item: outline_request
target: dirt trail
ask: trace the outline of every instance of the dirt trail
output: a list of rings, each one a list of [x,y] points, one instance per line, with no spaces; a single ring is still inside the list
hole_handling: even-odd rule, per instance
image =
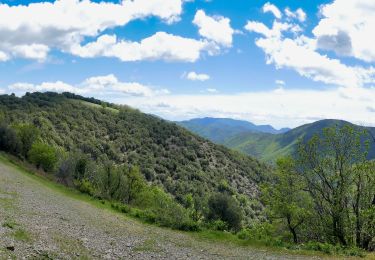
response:
[[[237,247],[232,245],[202,241],[186,234],[143,224],[118,214],[98,208],[91,204],[71,197],[49,187],[10,166],[5,165],[0,162],[0,259],[139,259],[309,259],[301,256],[278,255],[278,254],[248,247]]]

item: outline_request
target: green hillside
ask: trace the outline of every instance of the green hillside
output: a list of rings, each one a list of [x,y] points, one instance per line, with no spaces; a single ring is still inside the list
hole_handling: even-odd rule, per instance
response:
[[[225,143],[225,141],[236,136],[237,135],[248,132],[257,133],[268,133],[272,134],[283,133],[290,129],[285,128],[278,130],[269,125],[256,125],[252,123],[247,121],[231,119],[227,118],[210,118],[201,118],[193,119],[176,123],[197,134],[214,142],[221,144]]]
[[[276,135],[261,133],[252,133],[248,132],[240,134],[230,139],[227,139],[224,143],[225,146],[229,147],[261,159],[265,161],[274,161],[279,157],[292,154],[295,151],[298,140],[308,140],[315,134],[321,134],[324,128],[335,126],[341,127],[344,125],[348,124],[359,130],[368,131],[369,135],[368,138],[372,139],[371,134],[375,136],[375,128],[357,126],[345,121],[337,120],[323,120],[304,125],[291,130],[285,133]],[[375,158],[375,147],[371,146],[369,158]]]
[[[28,124],[39,129],[41,141],[53,147],[58,151],[71,154],[78,154],[87,156],[92,160],[106,169],[107,165],[113,164],[130,168],[137,166],[147,182],[151,185],[156,185],[171,195],[180,204],[188,208],[191,203],[190,195],[194,201],[203,203],[199,210],[204,214],[205,204],[212,193],[228,193],[233,195],[241,206],[246,221],[259,218],[262,214],[262,207],[256,199],[258,195],[258,184],[270,170],[266,165],[252,158],[213,143],[195,135],[175,124],[141,112],[125,106],[119,106],[77,96],[67,93],[63,94],[49,93],[32,93],[21,98],[11,95],[0,95],[0,121],[9,126]],[[121,197],[115,192],[107,196],[110,198]],[[88,178],[95,178],[96,170]],[[39,145],[39,150],[44,149],[43,145]],[[62,167],[70,167],[68,163]],[[112,174],[109,169],[107,174]]]

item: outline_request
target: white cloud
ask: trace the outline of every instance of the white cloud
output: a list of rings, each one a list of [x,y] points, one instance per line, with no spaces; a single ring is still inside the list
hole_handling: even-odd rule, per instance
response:
[[[207,88],[207,90],[206,88],[207,92],[212,93],[216,93],[219,91],[217,89],[213,88]]]
[[[302,76],[309,78],[315,81],[341,86],[346,86],[350,87],[357,86],[363,86],[371,83],[375,83],[375,69],[371,67],[367,68],[356,66],[345,65],[339,59],[331,58],[326,55],[320,54],[317,50],[318,40],[301,35],[301,29],[297,24],[274,21],[272,28],[268,28],[265,24],[254,21],[249,21],[245,27],[246,30],[257,33],[262,35],[263,37],[256,39],[256,45],[262,49],[266,55],[266,60],[268,64],[274,64],[278,69],[285,68],[294,70]]]
[[[374,14],[375,10],[375,1],[371,0],[336,0],[331,3],[322,6],[320,12],[322,17],[323,17],[313,31],[313,33],[318,40],[320,49],[334,50],[337,54],[342,55],[351,56],[367,62],[375,62],[375,39],[374,34],[375,18]]]
[[[194,81],[206,81],[210,79],[210,76],[206,74],[200,73],[202,74],[199,74],[195,72],[190,72],[188,73],[183,75],[183,77],[189,80]]]
[[[295,11],[294,12],[289,9],[291,8],[287,8],[283,11],[285,11],[286,16],[290,18],[299,20],[300,22],[304,22],[306,20],[307,16],[303,9],[299,8]]]
[[[39,85],[32,84],[28,83],[17,83],[13,84],[8,87],[9,90],[23,93],[28,92],[43,92],[47,91],[62,92],[68,92],[81,93],[80,89],[74,87],[70,85],[60,81],[55,81],[57,82],[44,82]]]
[[[269,12],[273,14],[277,19],[281,19],[282,18],[282,14],[278,8],[274,5],[268,2],[263,6],[263,12],[265,13]]]
[[[284,86],[286,84],[285,81],[281,80],[275,80],[275,84],[277,85],[281,85]]]
[[[216,17],[207,16],[203,10],[197,10],[193,23],[199,27],[199,34],[207,39],[212,41],[223,46],[228,47],[232,46],[233,38],[233,34],[236,32],[232,28],[230,24],[230,19],[228,18],[218,16]]]
[[[213,93],[190,95],[176,95],[136,98],[120,98],[112,97],[110,101],[125,104],[138,108],[145,112],[155,114],[170,120],[180,120],[190,118],[209,116],[214,117],[226,117],[247,120],[259,124],[271,124],[276,127],[293,127],[318,120],[327,118],[348,120],[355,123],[375,126],[375,120],[374,113],[368,108],[374,108],[375,92],[374,88],[369,89],[361,88],[346,88],[341,87],[322,90],[303,90],[278,88],[274,90],[233,94],[217,94]]]
[[[15,83],[8,86],[8,92],[15,92],[20,95],[22,95],[26,92],[43,92],[47,91],[62,92],[68,92],[80,94],[87,94],[99,97],[105,97],[110,95],[124,97],[124,96],[153,97],[159,95],[166,95],[170,92],[166,89],[157,89],[135,82],[121,82],[112,74],[109,75],[92,77],[85,79],[82,83],[75,85],[68,84],[61,81],[51,82],[44,82],[40,84],[20,83]]]
[[[140,19],[151,16],[155,16],[169,23],[177,21],[182,11],[183,0],[124,0],[119,3],[99,2],[95,2],[88,0],[57,0],[54,2],[44,2],[10,6],[6,4],[0,4],[0,62],[11,58],[18,57],[41,60],[45,59],[50,49],[57,49],[62,51],[69,52],[73,46],[79,46],[86,37],[96,37],[107,29],[123,26],[135,19]]]
[[[70,51],[75,55],[86,58],[90,58],[102,56],[107,57],[115,57],[123,61],[159,60],[172,61],[194,62],[200,58],[202,52],[206,51],[211,55],[211,44],[206,41],[186,38],[162,32],[158,32],[150,37],[146,38],[139,42],[133,42],[117,39],[116,35],[101,35],[95,42],[91,42],[83,46],[78,45],[72,46]]]

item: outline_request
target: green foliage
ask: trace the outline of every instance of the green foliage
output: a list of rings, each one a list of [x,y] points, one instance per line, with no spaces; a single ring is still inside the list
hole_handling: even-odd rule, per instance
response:
[[[25,158],[27,158],[28,153],[32,147],[33,143],[39,139],[40,133],[38,129],[33,125],[29,124],[17,124],[13,127],[15,130],[18,138],[22,146],[21,151],[21,155]]]
[[[241,226],[241,222],[243,217],[241,213],[241,209],[239,207],[237,203],[230,195],[219,193],[213,195],[209,198],[208,205],[209,210],[207,218],[212,221],[221,220],[227,223],[229,228],[236,231],[240,230]]]
[[[32,125],[39,129],[41,141],[59,150],[68,151],[73,160],[59,157],[55,172],[58,179],[67,185],[73,185],[74,180],[88,179],[95,191],[95,196],[132,204],[135,189],[126,188],[129,170],[134,166],[139,166],[139,172],[149,182],[160,187],[182,205],[186,195],[191,194],[194,199],[194,207],[189,209],[189,215],[197,221],[202,223],[207,210],[207,197],[215,191],[230,192],[235,196],[241,194],[249,198],[255,195],[255,185],[265,179],[272,169],[256,160],[212,143],[197,136],[176,125],[153,116],[144,114],[125,106],[117,106],[106,102],[103,109],[99,100],[85,98],[69,93],[60,94],[52,93],[29,93],[22,98],[4,95],[0,96],[0,109],[3,113],[3,121],[12,126],[23,124]],[[242,211],[247,224],[254,219],[262,217],[262,206]],[[123,165],[127,170],[105,168],[108,164],[120,169]],[[76,165],[74,173],[72,173],[74,163]]]
[[[272,183],[267,183],[262,186],[262,198],[264,202],[268,207],[270,217],[275,221],[280,220],[293,237],[294,243],[298,243],[299,239],[300,227],[306,220],[309,217],[312,206],[312,202],[309,194],[305,191],[306,185],[303,178],[295,169],[295,163],[291,157],[282,158],[277,161],[277,169]]]
[[[56,150],[52,147],[46,144],[41,142],[38,142],[33,144],[29,152],[28,157],[30,161],[30,162],[34,163],[37,167],[40,167],[47,172],[52,172],[54,169],[58,160],[56,153]]]

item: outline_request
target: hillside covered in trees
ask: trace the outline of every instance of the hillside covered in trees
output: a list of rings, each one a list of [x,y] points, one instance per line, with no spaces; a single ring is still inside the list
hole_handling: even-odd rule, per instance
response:
[[[256,160],[212,143],[197,136],[174,124],[125,106],[119,106],[81,97],[67,93],[62,94],[50,93],[32,93],[21,98],[11,95],[0,96],[0,114],[2,125],[1,130],[5,139],[1,145],[14,154],[31,162],[48,172],[55,173],[59,181],[71,186],[75,186],[82,190],[95,196],[131,203],[133,199],[131,188],[125,189],[121,186],[134,185],[133,181],[120,182],[123,174],[132,180],[142,179],[145,183],[139,186],[149,185],[160,188],[159,192],[165,192],[172,195],[173,201],[185,208],[191,208],[196,222],[204,217],[218,220],[224,218],[206,210],[213,197],[226,203],[230,202],[239,209],[238,216],[244,223],[263,218],[262,207],[258,200],[258,184],[270,173],[270,168]],[[127,189],[128,194],[120,194]]]
[[[303,134],[304,127],[287,132],[286,136],[293,132],[298,134],[290,138],[296,146],[293,156],[275,156],[276,166],[270,167],[253,158],[203,139],[177,125],[130,108],[70,94],[42,93],[29,93],[21,98],[11,95],[0,96],[0,150],[11,155],[22,164],[28,165],[47,177],[111,205],[116,210],[152,223],[177,229],[194,231],[201,230],[228,231],[241,240],[294,249],[309,249],[344,255],[364,255],[363,250],[375,250],[375,164],[369,157],[374,148],[372,137],[368,131],[342,121],[333,125],[329,119],[322,125],[312,124],[306,128],[316,130]]]

